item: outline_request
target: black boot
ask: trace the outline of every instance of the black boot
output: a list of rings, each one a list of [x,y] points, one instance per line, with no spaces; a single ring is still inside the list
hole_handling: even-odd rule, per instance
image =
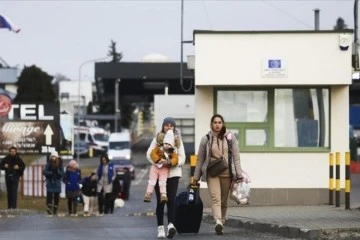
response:
[[[52,208],[52,204],[48,204],[47,209],[46,210],[49,215],[52,215],[53,213]]]
[[[53,214],[56,215],[57,214],[58,206],[54,205],[53,208]]]

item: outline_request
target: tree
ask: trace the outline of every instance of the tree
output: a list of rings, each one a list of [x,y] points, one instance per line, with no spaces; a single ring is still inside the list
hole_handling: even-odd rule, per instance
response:
[[[55,102],[57,99],[52,83],[53,77],[36,66],[33,65],[29,67],[25,66],[20,75],[17,82],[17,95],[13,101],[17,103],[22,102]]]
[[[57,83],[63,81],[71,81],[71,79],[65,75],[60,73],[56,73],[54,77],[54,83]]]
[[[342,17],[339,17],[336,22],[336,25],[334,26],[334,30],[342,30],[347,29],[347,23],[346,25],[344,19],[340,18]]]
[[[108,55],[109,56],[113,59],[110,61],[115,63],[120,62],[123,57],[123,54],[118,52],[117,51],[116,46],[116,42],[112,40],[111,41],[111,45],[110,43]]]

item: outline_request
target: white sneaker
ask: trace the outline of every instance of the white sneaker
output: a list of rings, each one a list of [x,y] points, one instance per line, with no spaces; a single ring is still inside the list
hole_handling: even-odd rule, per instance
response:
[[[216,220],[215,230],[216,234],[221,235],[223,234],[223,225],[221,221],[222,220]]]
[[[157,237],[161,239],[164,239],[165,237],[165,230],[163,225],[159,226],[158,227],[158,236]]]
[[[176,229],[172,223],[169,223],[167,229],[168,233],[167,231],[167,237],[168,239],[172,239],[175,235],[176,233]]]

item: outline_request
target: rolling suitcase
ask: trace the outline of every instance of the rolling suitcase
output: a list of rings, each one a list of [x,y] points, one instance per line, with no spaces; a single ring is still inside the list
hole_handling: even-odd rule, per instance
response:
[[[199,186],[194,186],[190,185],[187,191],[182,192],[176,197],[175,202],[175,222],[174,224],[178,233],[193,233],[198,234],[202,220],[203,212],[203,203],[200,197],[199,192]]]

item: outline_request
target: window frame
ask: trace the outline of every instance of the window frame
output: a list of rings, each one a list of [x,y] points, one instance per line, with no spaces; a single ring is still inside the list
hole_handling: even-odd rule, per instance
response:
[[[289,89],[300,88],[315,89],[319,88],[323,89],[327,89],[329,93],[329,108],[328,115],[329,122],[328,124],[330,128],[331,118],[330,119],[331,111],[331,88],[328,86],[309,86],[311,87],[303,86],[276,86],[269,88],[258,87],[260,88],[248,87],[237,87],[233,88],[227,87],[217,87],[213,88],[213,109],[214,113],[218,113],[217,110],[217,91],[267,91],[267,102],[268,110],[267,122],[227,122],[225,118],[225,122],[227,129],[234,129],[238,130],[238,134],[239,138],[238,141],[240,152],[300,152],[304,153],[309,152],[315,152],[319,153],[324,152],[329,152],[331,144],[331,130],[328,135],[329,139],[329,147],[275,147],[275,122],[274,118],[275,110],[275,89]],[[268,142],[267,146],[248,146],[245,144],[246,138],[246,130],[257,130],[262,129],[268,132]]]

